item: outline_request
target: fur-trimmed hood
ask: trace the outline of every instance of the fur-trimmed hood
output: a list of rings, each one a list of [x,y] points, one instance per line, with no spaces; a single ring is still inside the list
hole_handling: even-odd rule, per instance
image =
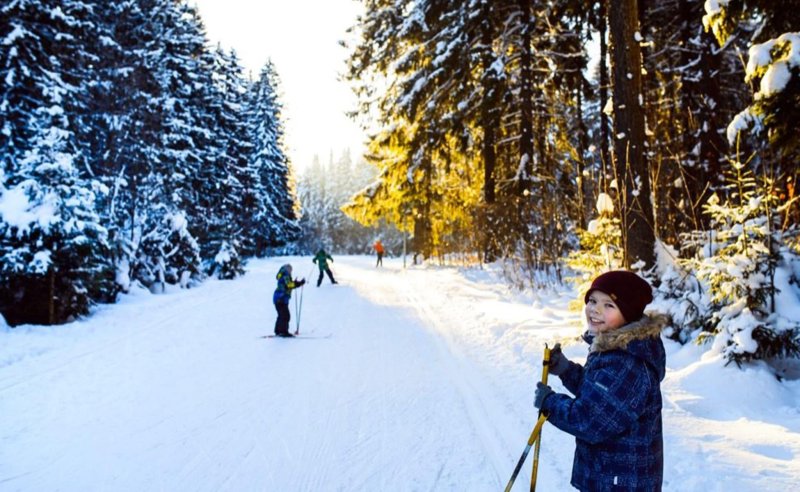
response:
[[[660,337],[661,331],[668,322],[666,317],[661,315],[650,316],[646,315],[637,321],[625,325],[615,330],[598,334],[594,336],[584,337],[590,345],[590,353],[597,353],[618,350],[628,352],[646,362],[656,370],[662,380],[665,374],[665,353]]]

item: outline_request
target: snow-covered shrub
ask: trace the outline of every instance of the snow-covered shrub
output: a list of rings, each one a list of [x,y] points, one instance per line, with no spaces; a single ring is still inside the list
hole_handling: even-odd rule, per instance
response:
[[[798,285],[797,264],[800,259],[796,250],[789,246],[797,241],[798,232],[796,225],[782,229],[780,219],[783,205],[778,203],[773,183],[766,179],[758,183],[752,173],[744,169],[744,164],[734,161],[728,200],[723,201],[714,193],[705,206],[705,212],[712,217],[712,228],[700,242],[701,235],[696,234],[685,243],[696,248],[696,256],[681,262],[686,269],[694,271],[704,295],[694,298],[706,305],[698,309],[701,317],[693,322],[695,326],[710,329],[714,337],[712,352],[723,353],[727,360],[739,364],[753,360],[792,356],[800,356],[800,319],[795,312],[800,299]],[[707,337],[700,335],[699,341]]]
[[[165,284],[178,284],[185,287],[189,285],[188,279],[200,276],[200,265],[199,248],[195,240],[188,230],[185,216],[179,212],[169,212],[163,205],[152,210],[142,226],[143,234],[134,253],[131,271],[133,279],[140,282],[152,291],[163,290]]]
[[[231,242],[223,241],[218,252],[212,261],[207,263],[206,271],[209,276],[215,276],[220,279],[233,279],[244,274],[245,261],[240,256],[238,245],[235,241]]]
[[[619,218],[614,215],[614,204],[610,196],[604,193],[600,193],[596,202],[597,218],[590,221],[585,231],[579,230],[580,249],[570,253],[567,260],[568,266],[580,273],[576,280],[579,284],[578,291],[582,293],[586,291],[594,278],[599,273],[620,268],[623,260],[623,252],[621,244],[621,223]]]
[[[669,316],[670,324],[664,331],[666,336],[681,343],[687,343],[695,336],[698,330],[711,331],[711,319],[708,299],[703,288],[690,269],[683,265],[676,250],[668,245],[661,242],[656,242],[656,275],[659,280],[654,290],[654,301],[649,308]],[[687,235],[688,243],[696,244],[704,238],[701,232],[699,236]]]

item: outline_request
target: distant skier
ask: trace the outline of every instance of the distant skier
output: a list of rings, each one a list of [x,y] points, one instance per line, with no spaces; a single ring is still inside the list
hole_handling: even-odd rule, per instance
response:
[[[338,283],[334,278],[330,269],[327,263],[329,259],[332,263],[334,261],[330,255],[326,253],[324,249],[320,248],[316,254],[312,261],[318,265],[319,271],[319,275],[317,283],[317,288],[322,284],[323,277],[326,272],[333,285]]]
[[[376,251],[377,257],[376,267],[381,266],[382,266],[382,260],[384,253],[384,248],[380,239],[377,239],[374,244],[373,247]]]
[[[289,264],[285,264],[280,269],[276,276],[277,282],[277,287],[273,296],[273,300],[278,316],[275,325],[274,332],[276,336],[283,337],[294,337],[289,331],[290,314],[289,306],[292,290],[305,284],[305,279],[293,280],[291,276],[293,267]]]

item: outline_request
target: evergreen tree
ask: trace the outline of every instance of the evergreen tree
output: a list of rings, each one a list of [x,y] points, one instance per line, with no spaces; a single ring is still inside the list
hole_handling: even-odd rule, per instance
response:
[[[242,74],[242,68],[234,51],[226,52],[218,46],[213,55],[213,74],[214,88],[208,108],[215,125],[211,131],[216,141],[215,151],[202,178],[207,186],[204,190],[204,209],[210,214],[201,250],[206,272],[221,271],[215,262],[215,258],[241,258],[243,251],[253,251],[253,245],[249,243],[244,224],[251,222],[250,214],[258,215],[258,185],[260,180],[255,168],[250,165],[249,158],[254,147],[249,139],[245,108],[247,83]],[[243,262],[237,271],[243,274]],[[229,254],[217,256],[224,251]]]
[[[302,232],[299,241],[300,253],[314,253],[324,239],[329,236],[326,219],[328,209],[326,205],[328,195],[322,167],[318,156],[314,155],[311,166],[307,168],[301,176],[298,186],[299,200],[302,206],[300,224]],[[329,244],[324,244],[326,248],[331,249]]]
[[[258,198],[258,214],[251,214],[251,221],[247,229],[255,248],[254,253],[262,257],[268,248],[282,246],[296,239],[300,232],[297,218],[299,214],[294,187],[294,179],[289,161],[284,150],[283,136],[282,107],[278,96],[279,84],[278,76],[272,63],[268,61],[262,69],[258,78],[250,87],[248,110],[248,124],[253,151],[250,161],[259,178],[260,194]]]
[[[0,45],[0,119],[3,123],[0,133],[0,247],[3,253],[0,263],[0,308],[11,323],[58,323],[86,313],[93,302],[113,300],[115,293],[106,231],[96,213],[97,199],[105,194],[105,188],[91,178],[83,180],[79,171],[85,168],[85,155],[71,129],[75,124],[72,115],[83,90],[80,68],[87,58],[82,46],[88,8],[85,2],[13,1],[0,8]]]
[[[59,126],[64,115],[52,116],[54,106],[38,111],[39,118],[33,123],[37,131],[31,142],[31,147],[19,161],[13,175],[0,175],[0,247],[2,260],[0,264],[0,308],[10,324],[29,323],[51,324],[63,322],[87,313],[94,302],[113,300],[115,293],[113,268],[111,264],[106,230],[101,224],[95,209],[97,197],[108,191],[97,182],[82,180],[76,171],[82,157],[76,150],[73,134]]]
[[[0,125],[0,164],[7,175],[13,174],[18,162],[32,146],[36,137],[41,135],[41,123],[39,113],[41,109],[54,106],[54,111],[61,110],[61,117],[65,119],[64,108],[75,96],[74,90],[80,81],[80,75],[75,70],[86,58],[81,54],[80,33],[87,26],[79,20],[85,15],[86,5],[78,0],[15,0],[0,6]],[[65,125],[70,123],[66,118]]]
[[[775,182],[770,180],[760,183],[754,172],[746,169],[746,162],[732,162],[732,170],[727,174],[730,199],[721,200],[717,194],[711,196],[704,208],[711,217],[714,229],[706,234],[695,234],[687,243],[696,253],[695,257],[683,261],[683,265],[695,273],[705,293],[698,315],[684,330],[702,326],[713,334],[713,351],[724,355],[727,361],[740,365],[745,362],[785,357],[800,357],[800,325],[783,306],[794,305],[800,300],[800,291],[794,266],[800,260],[797,251],[790,246],[797,243],[800,232],[795,224],[788,228],[782,228],[780,209],[786,205],[779,202],[774,192]],[[786,300],[779,304],[778,296]]]
[[[152,231],[144,229],[153,225],[150,207],[172,197],[167,190],[173,177],[167,170],[168,163],[162,138],[168,136],[164,107],[169,96],[163,83],[165,45],[168,35],[168,11],[172,6],[168,0],[126,1],[98,7],[95,11],[98,24],[105,27],[107,35],[96,37],[91,51],[98,54],[95,66],[95,77],[87,97],[88,112],[83,116],[82,135],[90,150],[89,172],[100,180],[111,190],[103,207],[121,279],[131,278],[150,287],[150,278],[136,278],[135,273],[147,270],[139,263],[159,263],[160,259],[147,257],[139,251],[140,240]]]

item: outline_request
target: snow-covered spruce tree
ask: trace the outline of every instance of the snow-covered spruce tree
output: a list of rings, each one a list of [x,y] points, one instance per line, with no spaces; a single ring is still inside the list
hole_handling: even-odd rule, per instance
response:
[[[144,177],[139,187],[139,193],[144,199],[138,210],[136,227],[140,236],[131,266],[132,277],[154,291],[163,291],[166,283],[187,286],[201,276],[199,250],[196,241],[187,228],[185,209],[190,208],[193,200],[190,177],[195,174],[201,165],[202,154],[197,151],[193,137],[200,133],[202,122],[199,117],[201,110],[197,80],[200,68],[197,60],[204,50],[204,37],[191,15],[191,9],[181,10],[179,5],[169,0],[160,0],[153,3],[150,28],[155,34],[151,50],[158,63],[154,65],[154,79],[159,87],[153,90],[154,101],[161,101],[157,125],[159,142],[151,156],[148,175]]]
[[[740,364],[754,360],[793,356],[800,356],[800,322],[792,317],[787,309],[800,302],[800,291],[797,272],[800,256],[789,246],[796,243],[800,231],[795,224],[788,228],[782,228],[780,219],[785,203],[778,203],[774,182],[764,178],[757,180],[753,173],[745,168],[745,163],[736,161],[731,164],[733,170],[728,174],[730,198],[722,200],[715,193],[705,205],[705,212],[710,215],[712,228],[703,243],[694,243],[698,249],[696,258],[682,261],[685,266],[696,273],[706,297],[708,318],[704,325],[713,329],[714,340],[713,351],[724,355],[728,361]]]
[[[740,364],[749,360],[800,355],[800,322],[787,311],[786,306],[796,304],[800,296],[798,288],[798,236],[797,223],[788,219],[797,208],[797,199],[793,195],[797,174],[798,145],[796,131],[800,113],[796,107],[800,92],[800,35],[784,30],[797,24],[800,14],[797,9],[780,9],[768,1],[717,0],[706,2],[703,22],[706,28],[712,30],[721,45],[727,43],[737,30],[742,19],[760,24],[753,37],[764,42],[750,46],[745,79],[757,88],[752,104],[736,116],[728,127],[728,143],[737,150],[728,178],[731,185],[725,198],[712,197],[705,206],[716,225],[696,266],[698,277],[704,283],[709,296],[715,333],[714,350],[724,353],[728,360]],[[745,164],[738,158],[741,147],[752,149],[752,156]]]
[[[81,20],[87,9],[86,2],[79,0],[17,0],[0,4],[0,165],[8,175],[34,143],[35,138],[40,135],[41,118],[36,113],[42,108],[58,105],[64,117],[66,107],[79,97],[78,92],[82,74],[78,68],[86,59],[82,50],[80,35],[87,27]],[[62,127],[66,129],[73,121],[65,118]]]
[[[282,105],[278,97],[279,85],[278,75],[272,63],[268,61],[262,69],[257,80],[252,83],[248,95],[248,101],[246,110],[250,140],[253,150],[249,161],[259,178],[259,185],[257,197],[259,213],[249,215],[245,230],[252,248],[248,253],[263,257],[267,252],[267,248],[280,247],[298,238],[300,231],[298,222],[299,210],[295,192],[294,179],[288,158],[285,153],[283,139]]]
[[[703,22],[706,28],[712,30],[721,46],[737,36],[742,24],[754,25],[745,73],[745,80],[754,91],[752,102],[733,119],[727,130],[729,143],[740,148],[754,149],[757,155],[753,166],[760,174],[769,173],[773,175],[781,192],[790,196],[796,192],[796,182],[800,175],[797,162],[800,157],[800,142],[797,131],[800,113],[800,32],[796,31],[800,25],[800,9],[786,8],[768,0],[716,0],[706,2]],[[791,212],[796,217],[800,216],[800,204],[795,203]]]
[[[233,279],[245,273],[245,264],[239,252],[242,248],[236,243],[231,244],[224,240],[220,245],[220,249],[213,259],[207,263],[207,268],[209,276],[214,276],[222,280],[226,280]]]
[[[166,4],[164,0],[140,2],[125,1],[96,5],[94,12],[101,36],[90,40],[91,50],[97,57],[90,75],[93,79],[87,97],[87,112],[81,116],[80,135],[88,148],[89,172],[111,189],[102,205],[104,220],[108,229],[122,289],[127,289],[129,276],[150,287],[147,279],[136,278],[137,265],[142,259],[138,250],[142,236],[149,231],[143,231],[143,222],[149,215],[149,207],[160,203],[164,195],[154,190],[172,177],[163,175],[165,122],[163,110],[165,95],[159,77],[165,69],[161,65],[166,28],[163,24]]]
[[[199,198],[201,210],[205,210],[207,214],[205,227],[198,239],[205,273],[218,270],[215,266],[218,253],[224,249],[243,248],[230,258],[240,258],[242,250],[251,250],[252,245],[242,243],[249,240],[244,229],[251,217],[259,213],[258,184],[260,180],[255,168],[250,165],[249,158],[252,154],[252,145],[249,139],[244,107],[247,85],[242,75],[242,68],[234,52],[226,52],[218,46],[210,57],[214,86],[209,95],[207,110],[215,126],[211,130],[215,140],[213,151],[198,177],[198,185],[202,187]]]
[[[82,71],[88,57],[84,50],[82,33],[87,31],[88,3],[80,0],[22,0],[4,3],[0,9],[0,155],[2,177],[0,235],[2,239],[1,303],[16,312],[8,317],[11,322],[56,323],[87,312],[92,302],[112,300],[116,293],[110,268],[106,231],[96,213],[96,199],[105,195],[105,189],[94,179],[80,174],[86,167],[85,154],[72,130],[77,122],[73,114],[84,89]]]
[[[318,155],[314,155],[311,166],[306,168],[300,178],[298,185],[298,193],[302,209],[300,224],[302,232],[299,242],[300,253],[312,253],[321,246],[333,251],[328,222],[330,211],[334,208],[330,202],[330,184],[325,178],[325,172]]]
[[[57,126],[58,114],[56,106],[42,110],[40,133],[33,138],[31,147],[19,162],[13,175],[0,174],[0,277],[0,308],[10,324],[30,323],[47,324],[60,323],[87,313],[94,302],[113,300],[116,291],[106,232],[95,210],[97,193],[106,193],[106,189],[96,181],[79,179],[76,165],[81,157],[71,142],[72,134]]]
[[[580,249],[570,253],[567,262],[568,266],[581,274],[576,278],[579,283],[578,287],[580,292],[587,290],[591,282],[597,274],[619,268],[622,264],[623,259],[621,241],[621,227],[619,218],[615,215],[613,199],[607,194],[601,192],[598,196],[596,203],[597,217],[589,222],[585,231],[579,229]]]
[[[166,284],[178,285],[188,288],[200,275],[199,267],[200,263],[199,247],[192,235],[188,232],[186,219],[182,212],[169,210],[166,205],[158,205],[147,209],[147,217],[143,218],[141,228],[143,232],[136,249],[131,267],[132,276],[154,292],[163,292]]]

